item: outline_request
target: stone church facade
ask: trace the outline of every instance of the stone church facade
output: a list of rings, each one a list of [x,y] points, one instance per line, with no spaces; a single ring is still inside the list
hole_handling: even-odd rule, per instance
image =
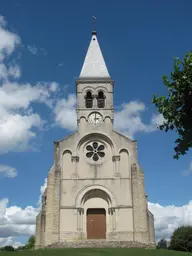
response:
[[[54,143],[54,164],[48,174],[48,180],[47,187],[42,198],[42,210],[38,215],[36,221],[36,248],[42,248],[52,244],[76,243],[80,241],[89,242],[89,240],[93,241],[114,241],[135,242],[153,246],[155,241],[154,228],[154,219],[152,213],[148,210],[147,203],[147,198],[144,187],[144,175],[138,164],[137,151],[137,143],[125,136],[113,130],[114,113],[113,100],[113,96],[114,82],[109,75],[97,38],[96,32],[92,32],[92,37],[79,78],[76,81],[77,107],[77,123],[78,127],[77,131],[61,140]]]

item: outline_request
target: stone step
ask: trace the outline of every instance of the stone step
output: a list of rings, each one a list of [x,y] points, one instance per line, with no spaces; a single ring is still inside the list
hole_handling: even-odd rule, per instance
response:
[[[115,241],[97,240],[82,240],[80,241],[70,241],[55,243],[52,244],[47,246],[47,248],[155,248],[155,245],[153,244],[146,244],[134,241]]]

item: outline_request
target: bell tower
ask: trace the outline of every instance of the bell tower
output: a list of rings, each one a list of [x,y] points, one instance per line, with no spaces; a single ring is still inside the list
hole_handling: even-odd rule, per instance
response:
[[[96,31],[93,31],[91,40],[81,71],[79,78],[76,81],[77,105],[77,119],[78,127],[79,131],[87,132],[91,130],[102,130],[106,127],[107,129],[112,131],[112,127],[114,115],[113,98],[113,91],[114,81],[111,79],[106,65],[98,42],[97,35]]]

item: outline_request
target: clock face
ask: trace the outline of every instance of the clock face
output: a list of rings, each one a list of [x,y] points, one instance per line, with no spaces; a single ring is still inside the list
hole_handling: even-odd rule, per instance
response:
[[[102,116],[98,113],[95,112],[95,113],[90,114],[89,118],[89,122],[96,125],[97,124],[99,124],[102,120]]]

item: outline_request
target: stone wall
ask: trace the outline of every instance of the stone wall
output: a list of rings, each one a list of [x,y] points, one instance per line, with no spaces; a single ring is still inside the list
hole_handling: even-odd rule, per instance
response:
[[[155,243],[155,238],[154,223],[154,217],[152,213],[148,210],[148,223],[149,237],[149,242],[151,243]]]
[[[136,163],[131,166],[132,182],[132,190],[133,210],[134,231],[134,241],[137,241],[143,243],[149,243],[148,223],[147,212],[147,205],[145,192],[144,187],[144,176],[139,167]]]
[[[37,249],[41,248],[41,228],[40,230],[41,224],[41,213],[39,213],[36,218],[36,226],[35,241],[35,249]]]
[[[46,218],[45,233],[45,237],[44,244],[45,246],[53,242],[52,238],[53,220],[53,214],[54,196],[54,191],[55,179],[55,175],[54,168],[52,168],[48,175],[47,186],[47,195],[46,212]]]

